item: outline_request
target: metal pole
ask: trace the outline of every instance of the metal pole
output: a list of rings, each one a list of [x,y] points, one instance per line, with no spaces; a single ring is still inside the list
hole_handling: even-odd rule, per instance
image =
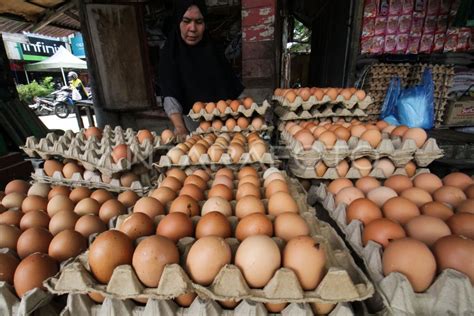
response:
[[[30,83],[29,79],[28,74],[25,68],[24,67],[24,72],[26,77],[27,83],[30,84]]]
[[[67,85],[68,87],[68,82],[66,81],[65,72],[64,74],[64,70],[61,66],[61,70],[62,76],[66,87]]]

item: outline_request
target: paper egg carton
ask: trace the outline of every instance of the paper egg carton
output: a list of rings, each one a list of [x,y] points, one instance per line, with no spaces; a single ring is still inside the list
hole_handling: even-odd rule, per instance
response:
[[[132,300],[125,301],[107,297],[102,304],[98,304],[90,299],[87,295],[75,294],[68,295],[67,305],[60,315],[65,316],[71,316],[75,315],[92,316],[124,315],[143,316],[163,316],[176,315],[180,316],[189,315],[214,316],[245,316],[249,315],[260,316],[265,316],[270,314],[266,309],[262,303],[248,300],[242,300],[233,310],[225,309],[215,301],[211,300],[207,300],[196,297],[190,306],[186,308],[180,307],[174,302],[170,300],[161,300],[149,299],[145,305],[139,304]],[[276,315],[289,316],[307,316],[314,315],[309,304],[299,303],[290,303],[282,312]],[[348,316],[355,315],[349,303],[338,303],[328,316]]]
[[[211,127],[204,131],[201,127],[198,127],[195,131],[190,134],[192,135],[201,135],[215,133],[213,134],[226,133],[242,133],[247,134],[253,132],[267,133],[271,133],[273,131],[273,127],[266,124],[263,124],[261,128],[257,129],[250,124],[247,128],[243,129],[236,125],[233,129],[229,129],[225,126],[224,126],[220,129],[216,129],[212,127]]]
[[[114,178],[108,183],[103,182],[100,173],[95,172],[85,180],[83,175],[79,173],[74,173],[71,178],[65,178],[60,171],[56,171],[51,177],[46,175],[44,169],[40,168],[34,171],[31,175],[31,177],[35,182],[72,187],[86,187],[92,189],[104,189],[112,192],[119,193],[130,190],[135,192],[140,196],[146,195],[153,187],[153,183],[156,176],[152,174],[157,172],[153,169],[151,173],[144,173],[139,176],[141,180],[132,182],[131,186],[129,187],[122,186],[119,179]]]
[[[217,118],[234,117],[242,116],[249,117],[253,116],[255,114],[261,115],[263,116],[271,105],[265,100],[262,105],[258,105],[254,102],[249,109],[246,109],[241,103],[235,113],[232,109],[228,106],[222,114],[216,107],[211,113],[207,113],[204,108],[198,113],[196,113],[191,109],[188,115],[195,121],[200,120],[211,121]]]
[[[315,107],[318,107],[322,105],[332,104],[333,105],[339,104],[348,109],[352,109],[356,107],[362,110],[366,109],[373,101],[370,95],[366,95],[366,96],[363,100],[359,100],[355,95],[352,95],[350,99],[346,100],[343,96],[339,95],[333,100],[325,94],[321,100],[317,100],[315,96],[310,96],[308,100],[304,101],[300,96],[296,96],[295,100],[291,102],[283,96],[279,96],[273,95],[271,99],[278,102],[282,107],[287,108],[294,111],[300,108],[307,111]]]
[[[315,195],[344,234],[346,240],[358,256],[362,259],[371,279],[375,283],[377,290],[381,295],[384,304],[393,315],[470,315],[474,310],[474,289],[468,276],[458,271],[451,269],[444,270],[424,293],[415,293],[409,281],[403,274],[394,272],[385,277],[382,272],[382,255],[383,249],[381,245],[370,240],[364,248],[362,241],[363,224],[358,219],[346,224],[346,204],[335,205],[334,196],[328,191],[325,183],[311,188],[310,192]]]
[[[279,118],[279,119],[283,121],[307,119],[333,117],[363,117],[368,115],[363,110],[356,108],[355,109],[337,108],[328,107],[321,112],[320,109],[307,110],[303,110],[295,112],[290,109],[280,106],[275,107],[275,112]]]

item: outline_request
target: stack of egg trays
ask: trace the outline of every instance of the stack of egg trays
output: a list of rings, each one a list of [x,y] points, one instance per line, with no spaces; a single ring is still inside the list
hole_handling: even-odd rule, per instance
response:
[[[430,137],[419,149],[413,140],[409,139],[403,141],[398,137],[391,139],[384,132],[382,140],[375,149],[366,141],[354,136],[351,137],[347,142],[343,140],[337,140],[333,148],[328,150],[323,143],[317,140],[313,144],[311,150],[304,150],[300,142],[295,139],[291,134],[284,130],[281,133],[281,137],[286,143],[289,148],[290,153],[297,163],[307,166],[315,166],[317,162],[322,161],[329,167],[334,167],[341,161],[347,158],[354,160],[364,157],[375,160],[385,157],[389,158],[393,162],[396,167],[404,167],[409,161],[414,160],[418,166],[425,167],[435,160],[443,157],[443,150],[439,148],[435,139]]]
[[[347,109],[336,104],[337,105],[325,107],[324,109],[320,108],[314,108],[310,110],[305,110],[302,108],[293,109],[280,106],[275,107],[275,112],[280,120],[284,121],[306,119],[322,118],[339,117],[366,117],[367,115],[365,111],[358,108]]]
[[[260,129],[256,129],[250,124],[247,128],[243,129],[236,125],[234,129],[230,130],[225,126],[224,126],[220,129],[216,129],[212,127],[211,127],[204,131],[201,127],[198,127],[195,131],[190,134],[192,135],[202,135],[216,133],[214,134],[223,133],[239,133],[248,134],[253,132],[266,133],[270,134],[273,130],[273,126],[268,126],[267,124],[263,124],[261,128]]]
[[[473,165],[474,163],[474,144],[455,145],[451,144],[442,144],[441,147],[445,153],[444,157],[439,160],[448,163],[466,164]]]
[[[39,156],[43,159],[47,159],[57,156],[64,158],[73,159],[78,161],[83,165],[86,170],[98,170],[103,174],[110,176],[116,173],[128,170],[134,165],[140,163],[145,162],[152,158],[155,151],[165,148],[159,137],[155,135],[155,139],[152,144],[147,138],[141,145],[138,141],[133,130],[129,128],[125,132],[118,126],[113,130],[107,126],[103,129],[103,135],[100,141],[94,136],[87,140],[83,131],[76,134],[69,130],[64,135],[59,136],[54,133],[48,133],[46,137],[39,140],[33,136],[27,138],[25,146],[21,147],[26,154],[31,157]],[[127,144],[132,154],[132,160],[122,159],[115,163],[112,157],[112,153],[113,147],[119,144]]]
[[[328,259],[327,272],[316,289],[311,291],[303,291],[294,272],[290,269],[284,268],[278,269],[267,285],[262,289],[250,289],[245,280],[239,268],[232,264],[225,265],[220,271],[210,286],[206,287],[192,282],[182,267],[186,256],[195,239],[191,237],[186,237],[179,240],[177,244],[181,255],[181,264],[172,264],[165,266],[159,283],[156,288],[146,288],[139,281],[131,265],[122,265],[115,268],[110,281],[105,285],[97,283],[92,274],[88,262],[88,252],[83,253],[61,270],[58,274],[43,283],[50,292],[56,294],[85,294],[89,292],[97,292],[107,297],[123,300],[128,299],[149,299],[168,300],[189,292],[194,292],[202,298],[216,300],[250,300],[256,302],[265,302],[276,303],[285,302],[298,303],[319,302],[336,304],[341,302],[362,301],[372,296],[374,292],[373,285],[355,263],[343,241],[329,224],[318,220],[315,216],[315,210],[307,205],[304,189],[293,179],[287,179],[291,194],[297,202],[302,217],[307,221],[312,237],[324,245]],[[236,238],[226,238],[234,255],[239,243]],[[117,219],[116,226],[117,228],[127,215],[122,215]],[[281,247],[285,244],[280,238],[274,237],[275,242]],[[164,216],[158,216],[155,221],[159,220]],[[265,206],[268,201],[264,200]],[[305,309],[310,308],[307,304]]]
[[[474,310],[474,289],[469,278],[461,272],[451,269],[446,269],[438,276],[430,287],[423,293],[415,293],[406,276],[397,272],[390,273],[387,277],[383,275],[382,260],[382,246],[370,240],[364,248],[362,241],[363,224],[358,219],[346,224],[346,207],[344,203],[336,206],[334,197],[327,189],[326,185],[322,183],[318,186],[313,186],[308,195],[315,195],[343,233],[347,242],[363,261],[371,279],[374,283],[377,291],[381,296],[383,305],[389,310],[391,315],[471,315]]]
[[[297,96],[293,102],[291,102],[283,96],[277,96],[273,95],[271,99],[278,102],[282,107],[287,108],[294,111],[301,107],[303,110],[308,111],[315,108],[325,105],[335,105],[339,104],[348,109],[358,108],[362,110],[367,109],[373,101],[371,96],[367,95],[363,100],[359,100],[355,95],[352,95],[350,99],[347,100],[339,94],[335,100],[330,99],[326,94],[321,100],[317,100],[314,96],[310,96],[308,100],[304,101],[300,96]]]
[[[199,113],[195,113],[191,108],[189,115],[192,119],[196,121],[200,120],[211,121],[218,118],[222,119],[229,116],[234,117],[243,116],[250,117],[256,114],[264,116],[266,112],[270,105],[266,100],[260,106],[255,103],[254,102],[248,110],[241,104],[235,112],[229,107],[227,107],[223,114],[216,107],[211,113],[207,113],[203,108]]]
[[[111,192],[119,193],[130,190],[135,192],[140,196],[146,195],[154,187],[153,182],[156,178],[156,170],[152,169],[150,172],[141,174],[139,181],[135,181],[128,187],[122,186],[119,179],[114,178],[108,183],[103,182],[100,175],[96,173],[86,180],[80,173],[73,174],[71,178],[66,178],[57,170],[51,177],[46,175],[44,169],[38,168],[31,174],[31,178],[36,182],[45,183],[52,185],[58,185],[72,187],[86,187],[92,189],[104,189]]]

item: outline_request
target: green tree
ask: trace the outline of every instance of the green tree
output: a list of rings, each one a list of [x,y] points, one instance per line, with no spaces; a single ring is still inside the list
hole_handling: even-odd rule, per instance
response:
[[[54,89],[53,77],[46,77],[39,83],[34,79],[30,84],[22,85],[18,85],[17,88],[20,100],[25,103],[30,104],[33,102],[34,97],[43,97],[48,95],[55,90]]]
[[[310,41],[311,37],[311,30],[309,29],[302,23],[296,19],[294,19],[293,41],[289,43],[289,51],[292,53],[308,53],[311,49],[311,45]]]

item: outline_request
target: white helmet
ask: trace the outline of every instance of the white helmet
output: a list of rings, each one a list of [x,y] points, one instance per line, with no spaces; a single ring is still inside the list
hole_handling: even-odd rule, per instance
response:
[[[72,71],[71,70],[68,74],[68,79],[70,80],[74,80],[78,78],[78,76],[76,72]]]

